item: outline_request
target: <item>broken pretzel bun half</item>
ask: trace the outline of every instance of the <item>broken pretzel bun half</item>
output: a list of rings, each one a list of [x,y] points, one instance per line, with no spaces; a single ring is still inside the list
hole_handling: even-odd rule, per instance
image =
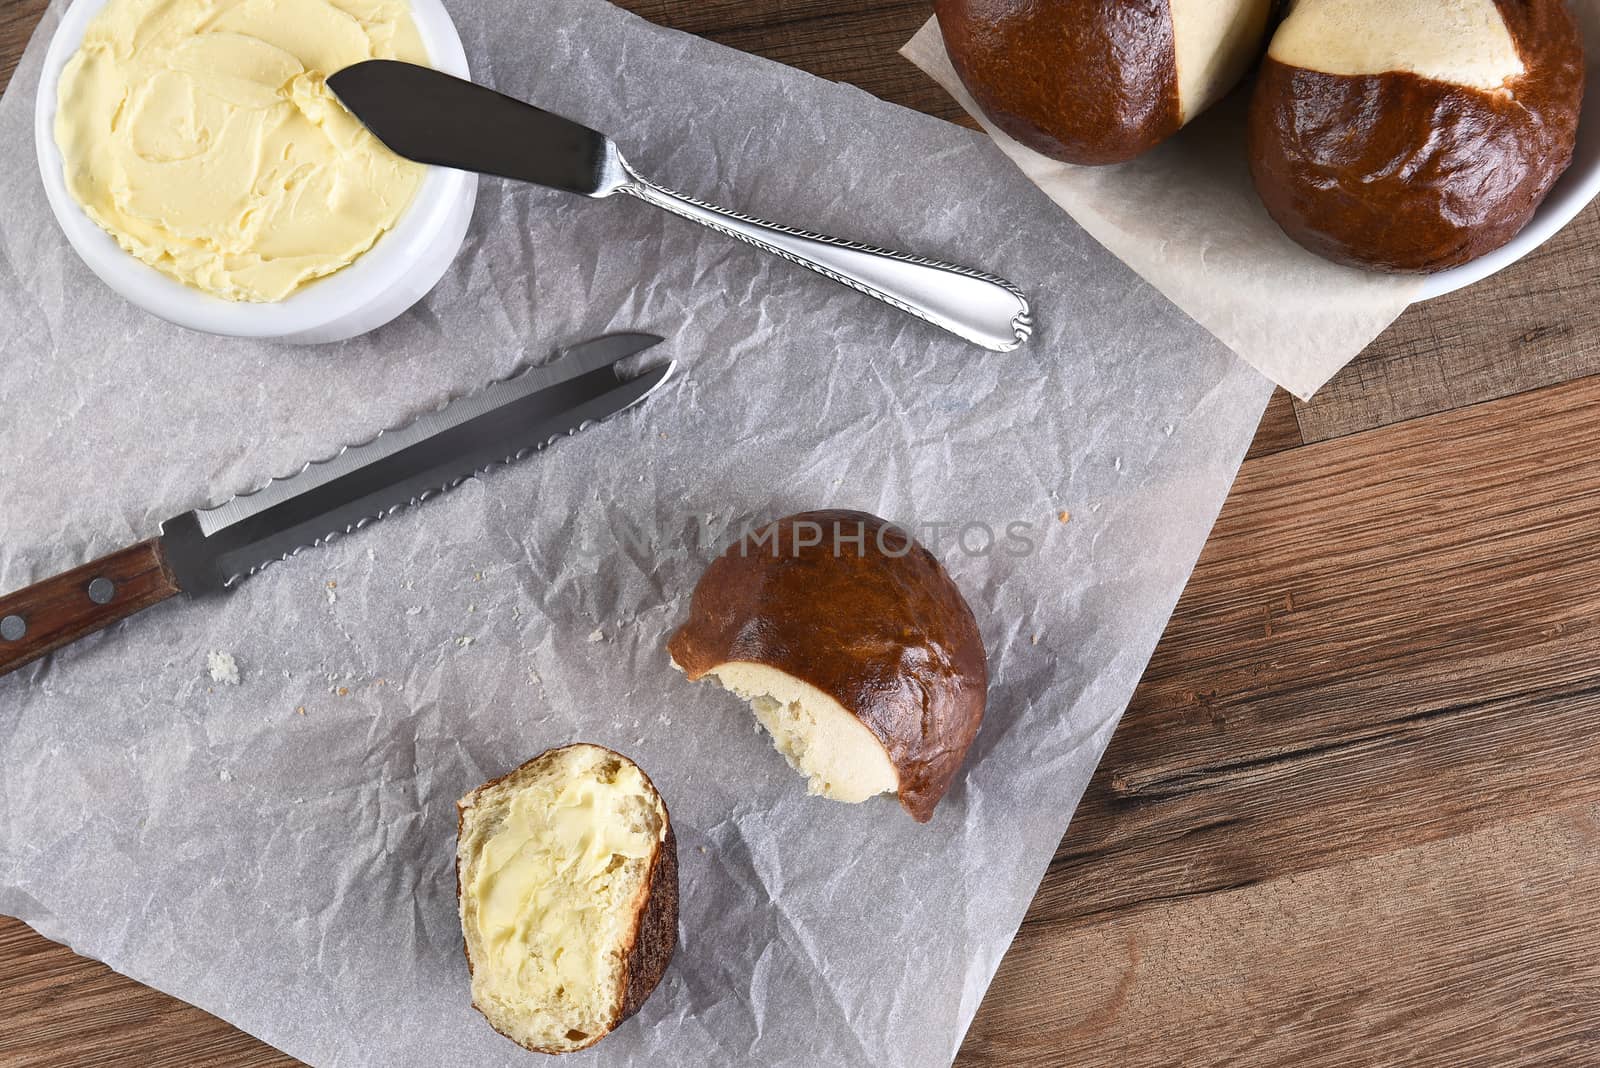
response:
[[[986,654],[972,612],[942,565],[903,530],[862,511],[817,511],[788,516],[739,541],[708,567],[693,593],[688,620],[668,641],[672,661],[693,681],[709,676],[745,700],[791,765],[809,778],[809,792],[849,803],[893,792],[913,819],[926,823],[950,786],[983,719],[987,682]]]
[[[1233,89],[1261,54],[1275,0],[936,0],[935,7],[946,48],[957,74],[986,116],[1012,138],[1040,153],[1071,164],[1109,164],[1127,161],[1166,139]]]
[[[1394,272],[1432,272],[1459,265],[1504,245],[1525,226],[1572,158],[1584,82],[1582,39],[1566,0],[1298,0],[1274,35],[1251,101],[1249,153],[1254,183],[1270,215],[1290,237],[1315,253],[1345,264]]]
[[[661,978],[677,944],[678,887],[675,841],[667,808],[647,776],[629,759],[597,745],[578,744],[546,751],[510,773],[475,789],[458,803],[457,881],[459,910],[471,978],[472,1002],[496,1031],[529,1050],[555,1055],[591,1047],[639,1009]]]

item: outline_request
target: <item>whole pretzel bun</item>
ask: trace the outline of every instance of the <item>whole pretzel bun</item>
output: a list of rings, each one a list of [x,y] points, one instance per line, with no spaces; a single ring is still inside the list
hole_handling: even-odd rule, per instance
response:
[[[1108,164],[1126,161],[1166,139],[1234,87],[1262,52],[1273,0],[936,0],[936,13],[954,69],[987,117],[1017,141],[1052,158],[1075,164]]]
[[[1585,82],[1580,32],[1565,0],[1298,0],[1273,36],[1251,103],[1248,150],[1255,185],[1269,213],[1290,237],[1320,255],[1347,264],[1396,272],[1432,272],[1455,266],[1502,246],[1523,228],[1571,160]]]
[[[927,822],[956,775],[983,718],[987,683],[986,653],[972,612],[940,562],[901,529],[865,512],[817,511],[788,516],[737,542],[707,568],[693,594],[688,620],[669,640],[670,657],[691,681],[710,676],[746,700],[792,766],[809,777],[811,793],[850,803],[893,792],[914,820]]]

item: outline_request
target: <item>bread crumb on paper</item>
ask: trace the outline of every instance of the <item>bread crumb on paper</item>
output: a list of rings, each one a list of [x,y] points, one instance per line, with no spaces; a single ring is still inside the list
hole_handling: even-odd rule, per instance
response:
[[[598,643],[605,640],[605,635],[601,629],[597,628],[588,635],[587,641],[590,643]]]
[[[207,665],[210,676],[213,681],[222,684],[236,686],[240,685],[240,674],[238,666],[234,658],[230,653],[222,651],[212,651],[207,653]]]
[[[1058,521],[1064,524],[1070,522],[1070,512],[1064,509],[1059,511],[1057,517]]]
[[[470,636],[461,636],[456,639],[457,646],[463,649],[470,647],[476,640]]]

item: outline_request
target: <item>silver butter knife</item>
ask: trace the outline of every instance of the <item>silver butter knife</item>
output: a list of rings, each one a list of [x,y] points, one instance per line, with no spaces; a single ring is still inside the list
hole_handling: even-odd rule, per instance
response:
[[[625,193],[815,271],[990,350],[1010,351],[1026,341],[1032,330],[1029,302],[1014,284],[987,273],[762,221],[673,191],[642,176],[629,165],[610,138],[583,125],[469,82],[420,66],[389,60],[370,60],[339,70],[327,82],[344,105],[376,136],[398,155],[420,162],[511,178],[596,198]]]
[[[0,598],[0,677],[69,643],[181,593],[199,597],[225,590],[270,564],[354,530],[453,487],[497,463],[511,462],[643,401],[667,380],[675,365],[670,361],[626,378],[617,365],[663,340],[651,334],[626,333],[603,336],[565,349],[560,359],[502,380],[321,461],[309,462],[300,472],[213,507],[185,513],[161,524],[161,535]]]

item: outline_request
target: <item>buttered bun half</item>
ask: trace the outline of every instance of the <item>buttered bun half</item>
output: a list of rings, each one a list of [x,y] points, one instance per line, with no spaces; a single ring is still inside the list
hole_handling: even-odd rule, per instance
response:
[[[639,1009],[661,979],[676,946],[678,897],[676,846],[667,808],[647,776],[629,759],[601,746],[579,744],[546,751],[503,777],[484,784],[459,801],[457,864],[458,903],[471,979],[472,1002],[496,1031],[529,1050],[552,1054],[589,1048]]]
[[[953,581],[935,558],[904,531],[867,512],[817,511],[788,516],[737,542],[709,566],[694,590],[688,620],[668,641],[672,661],[693,681],[709,676],[745,700],[791,766],[807,776],[811,793],[848,803],[891,792],[916,821],[927,822],[954,779],[983,718],[987,684],[986,655],[973,614]]]
[[[1251,101],[1249,149],[1253,180],[1268,211],[1289,236],[1316,253],[1347,264],[1396,272],[1432,272],[1459,265],[1505,244],[1523,228],[1571,160],[1585,81],[1580,32],[1565,0],[1297,0],[1274,35]]]
[[[1108,164],[1126,161],[1166,139],[1232,89],[1262,53],[1273,0],[938,0],[935,7],[948,54],[961,80],[989,119],[1019,142],[1052,158],[1075,164]]]

